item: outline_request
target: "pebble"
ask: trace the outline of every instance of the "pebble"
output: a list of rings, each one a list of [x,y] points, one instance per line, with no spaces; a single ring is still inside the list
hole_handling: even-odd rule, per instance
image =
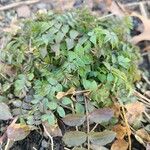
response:
[[[31,11],[29,7],[30,6],[24,5],[20,7],[18,7],[16,11],[17,11],[17,14],[19,18],[26,18],[30,17],[31,13]]]

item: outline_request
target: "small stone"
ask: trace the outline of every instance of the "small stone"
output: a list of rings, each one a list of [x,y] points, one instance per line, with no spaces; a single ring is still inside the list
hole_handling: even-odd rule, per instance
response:
[[[22,17],[25,18],[30,17],[31,12],[29,7],[26,5],[22,5],[24,6],[18,7],[16,11],[17,11],[18,17]]]

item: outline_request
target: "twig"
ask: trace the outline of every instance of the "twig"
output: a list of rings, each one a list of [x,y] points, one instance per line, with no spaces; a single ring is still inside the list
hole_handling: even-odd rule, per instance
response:
[[[150,122],[150,116],[146,113],[148,112],[144,112],[145,116],[149,119]]]
[[[53,138],[49,133],[44,125],[43,126],[44,130],[48,137],[50,138],[51,142],[51,150],[54,150],[54,145]]]
[[[94,131],[99,124],[97,122],[90,132]]]
[[[132,6],[139,5],[139,3],[146,4],[146,3],[150,3],[150,1],[144,1],[140,2],[133,2],[125,4],[123,5],[126,6]]]
[[[27,5],[34,4],[40,2],[40,0],[27,0],[29,1],[24,1],[16,2],[11,4],[5,5],[7,6],[2,6],[0,7],[0,11],[2,11],[10,9],[23,5]]]
[[[150,103],[150,99],[149,99],[140,93],[135,90],[134,93],[134,95],[141,98],[149,103]]]
[[[124,106],[121,106],[124,118],[127,129],[128,128],[127,132],[128,136],[129,148],[129,150],[133,149],[132,148],[131,141],[130,132],[129,134],[130,127],[127,120],[125,112]]]
[[[150,81],[148,79],[145,75],[142,75],[142,77],[146,82],[146,83],[150,85]]]
[[[87,127],[87,133],[88,135],[90,131],[89,124],[88,112],[88,108],[87,101],[86,97],[84,96],[85,107],[86,113]],[[89,136],[87,136],[87,142],[88,140],[87,144],[88,150],[90,150],[90,145]]]
[[[8,137],[6,145],[4,149],[5,150],[9,150],[9,146],[11,141]]]

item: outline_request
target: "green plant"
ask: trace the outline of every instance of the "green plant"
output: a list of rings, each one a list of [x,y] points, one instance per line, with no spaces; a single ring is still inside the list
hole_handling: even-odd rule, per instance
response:
[[[137,48],[129,42],[130,36],[130,30],[132,27],[132,21],[130,17],[118,18],[117,17],[102,19],[94,16],[86,10],[78,10],[60,14],[49,12],[46,14],[37,14],[36,19],[27,20],[24,22],[22,27],[15,36],[11,36],[10,40],[4,49],[1,51],[0,56],[1,61],[0,66],[1,74],[0,78],[1,84],[0,88],[2,95],[1,100],[6,99],[15,101],[19,99],[22,102],[21,109],[24,102],[28,102],[31,108],[25,111],[21,111],[19,115],[22,118],[27,121],[28,124],[39,124],[44,121],[47,121],[51,124],[55,124],[59,117],[65,118],[66,115],[71,114],[75,114],[75,118],[82,118],[80,126],[84,123],[85,108],[85,93],[87,98],[91,100],[88,103],[88,111],[92,113],[95,108],[110,107],[113,103],[112,97],[117,97],[121,103],[126,103],[131,100],[129,96],[132,92],[134,82],[139,79],[138,66],[139,53]],[[98,121],[92,120],[96,123],[108,122],[111,118],[103,117],[98,118]],[[82,144],[86,139],[86,135],[83,133],[76,133],[84,136]],[[110,142],[115,138],[114,134],[110,131],[112,137],[109,142]],[[99,135],[90,135],[95,137],[99,137]],[[66,136],[64,138],[67,144]],[[90,141],[94,141],[92,137]],[[79,126],[75,124],[74,126]]]

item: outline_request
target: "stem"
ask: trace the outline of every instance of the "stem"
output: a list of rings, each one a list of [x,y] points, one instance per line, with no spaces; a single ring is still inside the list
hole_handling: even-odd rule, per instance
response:
[[[53,138],[49,133],[44,125],[43,124],[44,130],[45,132],[50,139],[51,143],[51,150],[54,150],[54,145]]]
[[[87,139],[88,143],[87,144],[88,150],[90,150],[90,146],[89,135],[90,130],[89,125],[88,110],[88,104],[87,106],[88,103],[86,97],[84,95],[85,107],[86,113],[87,127],[87,136],[88,134]]]

